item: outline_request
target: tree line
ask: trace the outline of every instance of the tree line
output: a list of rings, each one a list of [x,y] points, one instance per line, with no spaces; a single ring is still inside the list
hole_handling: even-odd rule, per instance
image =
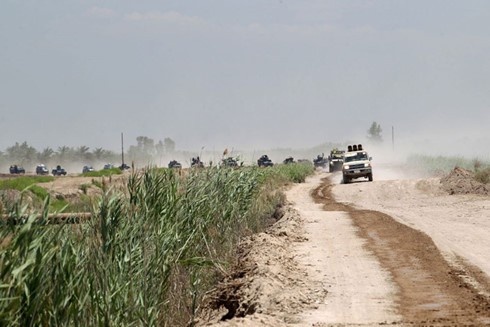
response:
[[[13,145],[0,152],[0,163],[2,166],[15,164],[27,167],[34,166],[37,164],[56,165],[61,165],[76,162],[86,165],[102,162],[115,163],[122,161],[121,153],[99,147],[91,150],[90,147],[83,145],[75,147],[65,146],[61,146],[56,149],[47,147],[39,151],[25,141],[21,143],[17,142]],[[138,136],[136,139],[136,145],[130,145],[127,151],[124,153],[125,161],[130,163],[135,161],[135,164],[145,164],[152,161],[157,156],[162,156],[175,152],[176,144],[171,138],[166,138],[157,142],[150,138],[145,136]]]

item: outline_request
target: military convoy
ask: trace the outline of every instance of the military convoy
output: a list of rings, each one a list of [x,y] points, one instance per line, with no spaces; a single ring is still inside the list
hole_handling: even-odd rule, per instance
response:
[[[324,168],[329,167],[329,172],[333,172],[342,171],[342,181],[346,184],[355,179],[363,177],[368,179],[369,181],[373,181],[373,176],[371,160],[373,160],[363,148],[361,144],[348,145],[346,151],[335,148],[331,150],[329,156],[325,157],[324,152],[313,159],[313,164],[315,168]],[[237,160],[233,157],[225,157],[225,153],[219,165],[223,167],[238,167],[243,165],[243,163],[239,164]],[[263,154],[257,161],[258,167],[272,167],[274,164],[267,154]],[[49,175],[49,171],[44,164],[37,164],[35,171],[37,175]],[[199,168],[203,168],[204,164],[201,160],[199,156],[191,158],[191,167]],[[15,165],[10,165],[10,174],[25,174],[25,170],[21,166]],[[55,176],[63,176],[67,175],[66,170],[59,165],[50,172]],[[182,164],[175,160],[168,162],[168,168],[182,169]],[[291,164],[296,162],[291,155],[283,160],[283,164]],[[90,165],[83,167],[83,173],[94,170]],[[298,159],[297,163],[306,163],[311,164],[311,161],[304,159]],[[119,167],[122,170],[131,169],[128,165],[124,164]],[[103,169],[113,168],[113,164],[106,164]]]
[[[347,184],[353,180],[362,177],[366,178],[370,181],[373,181],[373,176],[371,160],[373,160],[363,148],[362,144],[347,145],[347,151],[337,149],[337,148],[332,149],[328,158],[325,158],[323,153],[313,160],[315,167],[326,168],[327,162],[331,173],[338,171],[342,171],[342,183]]]

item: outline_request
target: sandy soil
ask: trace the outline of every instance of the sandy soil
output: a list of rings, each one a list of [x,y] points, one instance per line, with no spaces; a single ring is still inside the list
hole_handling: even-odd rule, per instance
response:
[[[486,274],[490,275],[490,207],[490,197],[478,195],[449,195],[441,190],[438,178],[426,179],[384,180],[369,183],[360,182],[352,185],[339,185],[333,188],[333,193],[336,199],[340,202],[351,204],[358,208],[374,210],[384,212],[403,224],[422,231],[429,235],[446,257],[450,259],[461,257],[483,270]]]
[[[412,179],[392,169],[380,169],[374,182],[358,182],[339,186],[340,176],[322,172],[287,191],[288,204],[285,215],[266,233],[255,235],[243,245],[241,264],[211,298],[206,317],[199,322],[203,325],[248,326],[373,326],[389,324],[401,326],[484,326],[490,324],[490,267],[489,228],[490,200],[487,196],[465,195],[448,195],[441,187],[438,178]]]
[[[298,245],[295,249],[299,259],[299,264],[308,268],[315,280],[322,280],[329,293],[317,310],[309,310],[301,314],[301,325],[310,326],[321,322],[345,324],[371,324],[398,321],[399,319],[394,309],[395,288],[388,273],[384,271],[375,257],[364,248],[364,240],[358,237],[355,227],[346,212],[338,211],[324,211],[322,204],[316,204],[310,193],[320,185],[322,175],[317,175],[287,192],[287,198],[291,201],[292,205],[304,219],[304,227],[309,241]]]

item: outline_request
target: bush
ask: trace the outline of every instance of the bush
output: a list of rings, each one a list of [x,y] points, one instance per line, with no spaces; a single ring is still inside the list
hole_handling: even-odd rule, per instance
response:
[[[482,183],[487,184],[490,182],[490,167],[485,167],[487,168],[477,170],[475,173],[475,180]]]

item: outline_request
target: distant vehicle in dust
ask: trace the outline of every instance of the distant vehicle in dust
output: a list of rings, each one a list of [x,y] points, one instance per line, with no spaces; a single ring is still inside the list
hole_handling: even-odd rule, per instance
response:
[[[36,167],[36,174],[39,175],[47,175],[49,174],[49,170],[47,168],[44,164],[38,164]]]
[[[25,174],[25,169],[21,166],[15,165],[11,165],[9,168],[10,175],[11,174]]]
[[[181,169],[182,167],[181,163],[175,160],[173,160],[169,162],[168,167],[169,168]]]
[[[226,157],[228,158],[223,158],[221,162],[221,166],[228,167],[237,167],[239,166],[238,162],[235,158],[231,157]]]
[[[345,151],[335,148],[333,149],[332,149],[328,158],[329,166],[329,172],[341,171],[344,160],[344,155]]]
[[[191,158],[191,167],[196,168],[202,168],[204,167],[204,163],[201,161],[199,156]]]
[[[67,174],[66,170],[60,165],[57,165],[56,168],[52,169],[52,175],[57,176],[66,176]]]
[[[131,169],[131,167],[125,163],[122,163],[118,168],[121,170],[127,170]]]
[[[290,156],[291,157],[286,157],[288,158],[284,159],[283,163],[286,164],[290,164],[295,163],[294,160],[294,158]]]
[[[327,163],[327,159],[325,158],[323,153],[320,155],[316,155],[318,156],[314,159],[313,160],[314,166],[320,168],[326,168]]]
[[[257,161],[257,163],[259,167],[272,167],[274,165],[272,161],[268,156],[269,155],[263,154]]]
[[[83,167],[82,172],[82,173],[86,173],[94,171],[94,168],[91,166],[87,165]]]

